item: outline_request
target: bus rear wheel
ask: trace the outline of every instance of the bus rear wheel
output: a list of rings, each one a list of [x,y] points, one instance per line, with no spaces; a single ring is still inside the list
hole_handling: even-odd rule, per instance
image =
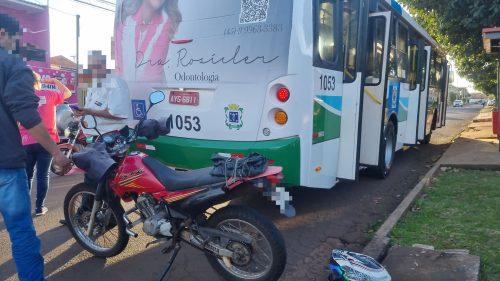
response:
[[[420,144],[429,144],[432,136],[432,130],[431,133],[427,134],[424,138],[424,139],[419,141]]]
[[[385,179],[389,174],[393,164],[395,156],[396,138],[396,130],[393,122],[389,122],[386,126],[384,133],[382,149],[378,167],[377,170],[377,176],[383,179]]]

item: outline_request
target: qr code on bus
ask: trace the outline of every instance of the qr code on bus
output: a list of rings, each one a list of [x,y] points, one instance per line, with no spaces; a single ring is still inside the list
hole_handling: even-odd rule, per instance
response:
[[[245,24],[263,22],[267,21],[267,15],[269,7],[269,0],[241,0],[241,11],[239,24]]]

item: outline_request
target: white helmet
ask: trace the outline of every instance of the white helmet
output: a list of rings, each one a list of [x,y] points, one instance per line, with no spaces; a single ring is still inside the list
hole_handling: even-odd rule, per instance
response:
[[[329,281],[391,281],[391,278],[387,270],[374,259],[368,256],[362,254],[346,251],[334,249],[332,252],[329,265],[331,272],[328,278]]]

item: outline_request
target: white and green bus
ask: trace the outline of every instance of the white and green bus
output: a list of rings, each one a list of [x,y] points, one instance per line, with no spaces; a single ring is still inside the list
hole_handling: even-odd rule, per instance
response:
[[[385,178],[392,167],[395,152],[405,147],[429,142],[433,130],[445,125],[448,66],[436,43],[394,0],[214,0],[206,1],[184,0],[177,3],[182,19],[168,47],[168,54],[161,60],[147,60],[147,53],[123,55],[123,60],[134,60],[137,70],[146,65],[163,68],[165,80],[148,82],[127,78],[132,95],[133,112],[140,115],[146,95],[152,88],[163,90],[169,98],[149,113],[154,118],[173,116],[171,135],[138,145],[140,149],[171,166],[183,169],[201,168],[211,164],[210,156],[216,152],[243,156],[255,151],[264,155],[274,164],[284,167],[284,183],[288,186],[331,188],[340,180],[357,180],[360,168],[367,167]],[[138,30],[133,26],[124,26],[129,30]],[[126,44],[117,40],[116,45]]]

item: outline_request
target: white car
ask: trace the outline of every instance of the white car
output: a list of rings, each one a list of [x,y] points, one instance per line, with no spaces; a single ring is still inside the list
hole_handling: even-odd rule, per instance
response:
[[[463,101],[461,100],[455,100],[453,103],[453,107],[463,107]]]
[[[496,100],[488,100],[487,105],[488,106],[495,106],[496,104]]]

